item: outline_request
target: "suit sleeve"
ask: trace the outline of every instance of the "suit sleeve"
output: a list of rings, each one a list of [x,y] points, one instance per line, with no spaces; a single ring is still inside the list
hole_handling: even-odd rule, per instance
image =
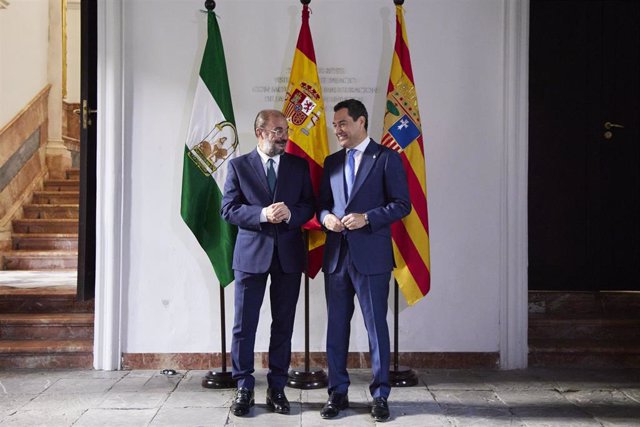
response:
[[[406,175],[400,156],[393,151],[389,151],[384,167],[384,181],[385,203],[384,205],[373,209],[367,212],[370,226],[372,231],[389,225],[396,221],[401,219],[409,214],[411,210],[411,205]]]
[[[220,212],[223,219],[231,224],[247,229],[251,229],[257,231],[261,230],[260,219],[260,213],[263,207],[256,205],[249,205],[242,191],[236,165],[234,161],[230,161],[224,188],[224,193]]]
[[[334,205],[332,189],[331,188],[329,167],[327,158],[324,165],[320,186],[317,215],[317,219],[324,229],[323,221],[326,216],[331,213]]]
[[[306,161],[300,162],[302,167],[300,168],[302,175],[301,177],[302,181],[300,196],[297,201],[293,206],[288,206],[291,213],[291,217],[288,224],[290,228],[296,228],[303,225],[314,216],[315,201],[310,176],[309,167]]]

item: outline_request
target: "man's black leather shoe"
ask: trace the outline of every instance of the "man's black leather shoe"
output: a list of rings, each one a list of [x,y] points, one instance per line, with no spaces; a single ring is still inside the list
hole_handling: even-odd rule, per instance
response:
[[[247,414],[252,406],[254,406],[254,391],[246,388],[238,388],[231,407],[232,413],[237,416],[242,416]]]
[[[267,390],[266,403],[267,407],[272,411],[276,413],[283,414],[289,414],[290,410],[290,404],[285,395],[284,390],[278,389],[274,389],[268,388]]]
[[[375,421],[386,421],[390,418],[390,413],[386,397],[378,397],[373,399],[373,406],[371,411],[371,415]]]
[[[347,409],[349,406],[348,395],[339,393],[333,392],[321,410],[321,417],[326,419],[333,418],[337,416],[341,410]]]

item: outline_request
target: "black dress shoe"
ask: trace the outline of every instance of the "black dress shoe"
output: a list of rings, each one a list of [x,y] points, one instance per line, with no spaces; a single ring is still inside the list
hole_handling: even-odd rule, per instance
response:
[[[347,409],[349,406],[348,395],[339,393],[333,392],[321,410],[321,417],[326,419],[333,418],[337,416],[341,410]]]
[[[290,410],[290,404],[285,395],[284,390],[278,389],[274,389],[268,388],[267,390],[266,403],[267,407],[272,411],[276,413],[283,414],[289,414]]]
[[[238,388],[231,407],[232,413],[237,416],[242,416],[247,414],[252,406],[254,406],[254,391],[246,388]]]
[[[371,411],[371,415],[375,421],[386,421],[390,418],[390,413],[386,397],[378,397],[373,399],[373,406]]]

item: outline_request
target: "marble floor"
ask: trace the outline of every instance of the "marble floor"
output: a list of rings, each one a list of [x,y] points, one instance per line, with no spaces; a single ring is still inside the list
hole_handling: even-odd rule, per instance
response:
[[[156,371],[26,370],[0,371],[0,426],[309,426],[371,426],[375,424],[369,415],[368,370],[351,370],[352,382],[349,393],[351,407],[334,420],[322,420],[319,411],[326,397],[326,390],[285,390],[293,407],[290,415],[279,415],[268,412],[264,403],[266,387],[265,370],[257,371],[256,404],[249,416],[240,418],[231,415],[229,409],[234,390],[214,390],[202,388],[201,381],[206,371],[188,371],[169,376]],[[390,398],[391,418],[386,424],[392,426],[640,426],[640,370],[527,369],[519,371],[474,370],[418,370],[420,382],[416,387],[393,388]]]
[[[75,287],[77,282],[77,270],[0,270],[0,287],[31,288],[35,288],[57,286]]]

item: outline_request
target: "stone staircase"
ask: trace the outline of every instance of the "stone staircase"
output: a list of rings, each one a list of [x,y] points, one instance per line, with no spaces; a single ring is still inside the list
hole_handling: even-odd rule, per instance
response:
[[[79,169],[71,169],[66,172],[66,179],[60,180],[45,180],[43,190],[34,192],[31,203],[23,205],[23,218],[12,221],[12,250],[3,253],[2,270],[43,270],[76,269],[77,265],[79,198]]]
[[[94,306],[93,301],[83,302],[76,301],[75,271],[77,267],[79,199],[79,169],[71,169],[66,172],[66,180],[46,180],[41,191],[34,191],[31,203],[23,205],[23,218],[12,221],[11,250],[3,252],[0,267],[3,280],[0,284],[0,369],[15,368],[91,368],[93,363]],[[56,282],[62,274],[67,279]]]
[[[640,368],[640,292],[556,292],[530,291],[529,296],[529,367],[630,368]]]
[[[42,369],[61,368],[91,368],[93,363],[94,305],[92,301],[82,302],[76,301],[76,286],[55,286],[35,288],[27,288],[0,286],[0,341],[0,369],[15,368],[38,368]]]

